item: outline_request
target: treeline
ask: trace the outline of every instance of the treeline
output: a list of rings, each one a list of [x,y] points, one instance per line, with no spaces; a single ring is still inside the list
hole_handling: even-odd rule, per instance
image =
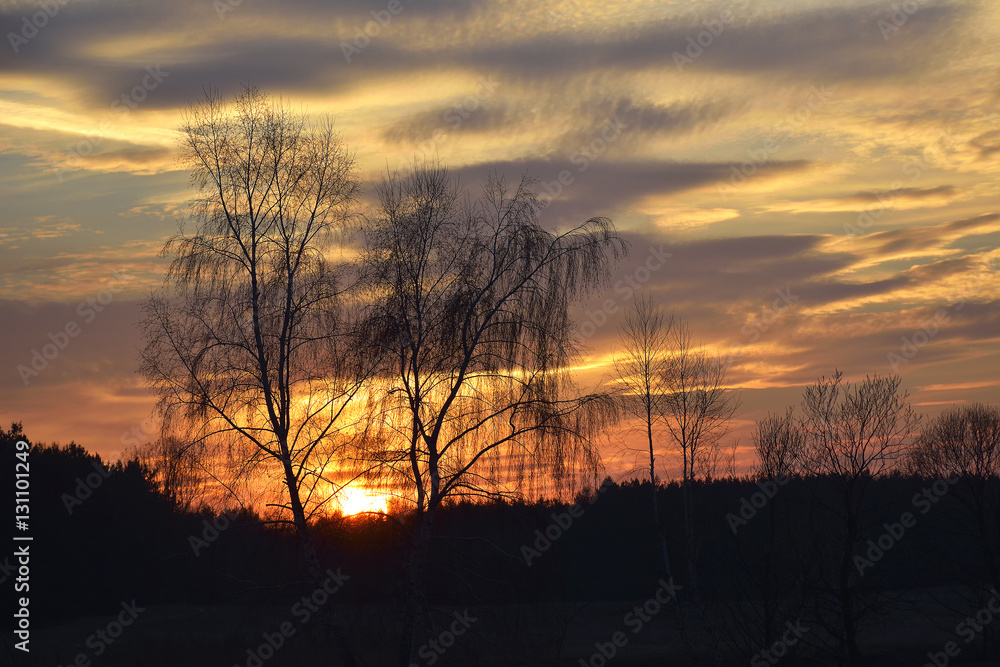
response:
[[[81,448],[38,445],[31,448],[33,557],[31,578],[34,621],[43,627],[116,611],[124,599],[143,605],[237,605],[286,607],[309,589],[296,532],[249,514],[214,515],[181,510],[158,489],[149,470],[136,461],[107,465]],[[478,629],[451,658],[453,664],[493,664],[501,657],[522,664],[575,664],[611,631],[597,610],[627,610],[649,597],[661,577],[659,541],[649,505],[649,482],[606,482],[599,489],[583,492],[575,504],[502,502],[453,504],[444,508],[428,551],[427,602],[432,611],[474,609]],[[842,651],[839,551],[852,528],[844,521],[842,477],[796,475],[779,479],[727,478],[692,483],[701,599],[721,641],[718,651],[727,663],[744,662],[788,638],[788,623],[808,629],[801,641],[787,648],[789,655],[834,658]],[[858,643],[882,665],[900,656],[918,657],[943,643],[964,618],[988,607],[998,539],[996,505],[976,505],[977,499],[999,496],[1000,482],[995,475],[979,480],[959,475],[946,479],[896,472],[863,480],[867,490],[858,511],[857,536],[848,579],[854,594]],[[406,517],[334,517],[315,523],[317,553],[323,565],[350,577],[336,599],[346,628],[360,655],[370,654],[380,628],[402,622],[409,534]],[[682,636],[671,610],[642,631],[641,639],[683,662]],[[673,483],[656,488],[664,525],[680,526],[685,518],[681,484]],[[963,647],[966,656],[996,657],[999,626],[984,624]],[[1,435],[5,461],[13,462],[14,442],[26,439],[16,424]],[[688,642],[705,645],[712,640],[694,615],[685,628]],[[684,554],[682,531],[668,531],[668,549]],[[250,632],[231,641],[252,646],[256,637]],[[363,609],[382,608],[378,627]],[[508,636],[499,654],[488,642]],[[927,629],[909,635],[904,631],[913,624]],[[60,659],[70,660],[73,647],[66,647]],[[690,583],[679,572],[681,591]]]

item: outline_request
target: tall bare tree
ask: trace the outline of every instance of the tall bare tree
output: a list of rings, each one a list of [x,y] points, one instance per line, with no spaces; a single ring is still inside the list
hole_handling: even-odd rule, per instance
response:
[[[671,363],[670,354],[671,333],[675,323],[674,315],[666,315],[649,295],[637,297],[618,329],[620,349],[616,350],[613,359],[616,378],[620,386],[619,396],[624,411],[639,420],[645,433],[651,494],[651,506],[654,525],[660,544],[661,557],[667,580],[674,578],[667,540],[667,532],[660,515],[659,491],[656,454],[658,442],[662,437],[663,407],[662,403],[665,399],[665,388]],[[689,657],[695,657],[684,622],[683,601],[679,600],[672,607],[679,635]]]
[[[727,386],[728,361],[699,348],[694,344],[689,326],[678,319],[669,332],[668,349],[668,363],[662,378],[660,407],[669,445],[680,456],[682,465],[681,476],[689,580],[693,589],[697,591],[697,575],[694,567],[697,549],[694,532],[693,482],[710,470],[713,453],[730,428],[730,421],[739,406],[738,396]]]
[[[711,471],[713,452],[730,429],[730,421],[739,406],[738,396],[727,386],[728,360],[699,348],[693,341],[689,326],[679,318],[670,329],[668,340],[669,360],[662,381],[663,399],[661,403],[661,412],[668,435],[668,440],[680,456],[682,465],[682,482],[693,481]]]
[[[802,423],[806,439],[804,465],[808,472],[828,478],[837,485],[840,507],[830,508],[830,517],[823,522],[819,537],[820,553],[832,553],[836,559],[833,580],[829,586],[831,607],[837,622],[828,624],[827,629],[839,642],[842,659],[853,665],[861,662],[862,658],[857,639],[859,622],[873,609],[870,599],[861,599],[862,583],[855,569],[854,561],[865,526],[862,522],[862,513],[866,506],[867,491],[872,479],[893,469],[902,461],[916,438],[920,417],[913,410],[899,376],[870,376],[858,383],[843,382],[843,374],[838,370],[832,378],[822,377],[805,391],[802,403],[804,416]],[[824,618],[826,610],[820,609],[820,619]]]
[[[660,518],[657,474],[656,469],[656,444],[653,432],[658,432],[662,414],[662,402],[664,398],[664,387],[670,361],[668,349],[674,318],[665,314],[648,295],[638,297],[626,313],[619,330],[619,348],[614,356],[614,366],[616,378],[622,389],[620,395],[625,411],[641,421],[646,437],[649,477],[652,495],[651,506],[656,530],[660,540],[662,561],[668,578],[673,577],[665,531]]]
[[[719,659],[719,639],[703,605],[697,569],[698,546],[694,518],[694,485],[697,479],[714,469],[720,440],[729,432],[731,419],[739,406],[739,396],[727,385],[728,361],[695,345],[688,324],[677,318],[667,335],[667,364],[661,376],[660,416],[664,426],[668,447],[680,456],[682,467],[681,481],[685,555],[690,594],[707,630],[715,658]]]
[[[192,442],[204,443],[212,461],[225,463],[231,475],[221,481],[237,496],[240,488],[252,492],[270,479],[283,485],[284,501],[276,501],[282,519],[295,525],[310,576],[317,584],[323,575],[308,525],[309,514],[329,500],[332,476],[345,447],[359,433],[353,402],[361,387],[367,370],[350,349],[342,272],[328,259],[346,225],[359,190],[352,156],[329,121],[315,126],[250,85],[228,105],[216,92],[189,110],[182,128],[182,156],[199,196],[191,206],[190,229],[184,227],[163,249],[172,259],[164,288],[148,300],[142,325],[146,340],[139,370],[159,396],[158,407],[168,428],[181,423]],[[349,663],[353,663],[342,637],[338,638]]]
[[[611,265],[625,248],[609,220],[597,217],[566,231],[553,234],[539,225],[540,202],[525,179],[512,192],[503,178],[492,174],[476,200],[464,196],[444,168],[418,165],[405,179],[390,175],[377,188],[379,209],[366,220],[367,249],[364,258],[369,288],[375,301],[369,322],[370,340],[387,354],[389,361],[381,373],[387,434],[374,456],[385,463],[384,478],[408,492],[415,507],[414,557],[410,570],[410,623],[402,650],[404,663],[412,661],[425,608],[422,602],[423,557],[439,508],[447,498],[515,491],[535,474],[548,471],[558,486],[580,470],[594,475],[599,458],[591,438],[615,418],[614,402],[602,395],[579,395],[568,374],[576,352],[571,341],[570,304],[606,279]]]

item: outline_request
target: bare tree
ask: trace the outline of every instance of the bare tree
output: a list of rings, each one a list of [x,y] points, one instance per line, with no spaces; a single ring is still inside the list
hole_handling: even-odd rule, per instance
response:
[[[388,433],[380,450],[371,454],[385,464],[383,479],[408,491],[415,508],[414,555],[410,569],[409,624],[402,649],[405,665],[412,661],[425,606],[422,601],[423,558],[439,507],[450,497],[516,492],[537,473],[549,472],[559,488],[581,470],[595,478],[599,456],[590,438],[615,419],[614,402],[602,395],[579,395],[568,374],[576,352],[571,342],[570,303],[602,282],[624,247],[609,219],[595,218],[562,233],[551,233],[538,224],[539,201],[524,179],[512,193],[504,179],[492,174],[476,201],[463,197],[445,169],[418,165],[406,179],[389,175],[377,189],[379,209],[366,220],[367,249],[365,256],[368,284],[375,301],[369,322],[371,342],[385,351],[390,362],[383,369],[384,420]]]
[[[625,410],[641,421],[645,431],[648,454],[648,466],[652,497],[651,504],[655,526],[660,541],[663,564],[668,578],[672,577],[672,573],[665,532],[660,518],[654,435],[662,418],[663,385],[666,379],[669,361],[668,344],[674,320],[663,313],[648,296],[637,297],[633,305],[627,312],[619,330],[620,350],[615,354],[613,362],[617,380],[622,388],[620,396]]]
[[[127,458],[136,458],[152,471],[163,493],[167,497],[181,509],[186,511],[203,507],[211,507],[202,469],[203,457],[200,445],[173,434],[161,433],[159,437],[126,450]]]
[[[839,530],[834,530],[836,524],[826,519],[819,530],[820,553],[832,553],[836,560],[833,580],[828,587],[835,619],[827,628],[840,644],[841,657],[850,664],[860,664],[861,654],[857,641],[859,621],[875,608],[860,595],[864,588],[855,567],[854,557],[866,526],[862,524],[862,513],[866,506],[867,490],[872,479],[893,469],[903,459],[917,436],[919,416],[913,411],[899,376],[870,376],[857,384],[843,383],[843,374],[838,370],[832,378],[822,378],[806,389],[802,404],[804,415],[802,423],[806,439],[804,465],[810,473],[828,478],[837,485],[840,507],[830,508],[833,520],[840,523]],[[820,618],[826,616],[821,608]]]
[[[164,288],[148,300],[142,325],[146,341],[139,370],[159,396],[158,408],[168,428],[182,423],[192,442],[205,444],[212,463],[223,463],[230,476],[217,478],[236,497],[272,480],[283,485],[284,501],[274,500],[282,519],[295,525],[311,579],[319,584],[322,571],[308,526],[309,515],[328,502],[333,488],[330,477],[358,428],[353,402],[367,373],[363,363],[351,352],[341,273],[328,257],[347,222],[359,188],[352,157],[329,121],[315,128],[304,117],[272,102],[262,90],[249,86],[228,106],[216,92],[189,111],[182,128],[182,156],[200,197],[191,206],[192,231],[184,228],[163,249],[172,259]],[[348,664],[354,664],[342,636],[337,637]]]
[[[793,560],[789,552],[792,547],[791,540],[783,539],[794,533],[784,521],[779,527],[779,518],[787,506],[778,488],[788,483],[788,478],[800,471],[805,448],[805,434],[795,417],[793,409],[789,408],[784,415],[771,413],[756,422],[752,435],[753,445],[758,461],[754,471],[761,484],[769,485],[774,491],[767,508],[767,531],[751,554],[746,554],[740,535],[736,535],[737,549],[742,564],[750,575],[747,598],[756,601],[739,621],[751,647],[772,646],[784,630],[785,621],[794,616],[796,603],[791,599],[791,593],[784,584],[789,580],[788,571]]]
[[[739,406],[739,398],[727,385],[728,361],[695,346],[688,325],[677,318],[669,330],[667,338],[667,361],[660,380],[661,399],[658,403],[668,446],[680,455],[682,466],[681,482],[685,554],[690,594],[706,628],[715,658],[719,660],[719,639],[703,605],[697,569],[698,546],[695,531],[694,487],[696,480],[712,473],[718,459],[717,452],[720,441],[729,431],[730,421]]]
[[[613,360],[616,378],[620,386],[619,397],[624,410],[639,420],[645,433],[651,494],[651,506],[654,526],[659,539],[664,570],[668,581],[674,577],[667,541],[667,534],[660,515],[659,490],[656,465],[657,439],[662,437],[663,408],[662,403],[665,399],[665,387],[670,367],[670,342],[675,320],[672,314],[668,316],[647,296],[639,296],[626,313],[619,330],[620,349],[616,351]],[[679,635],[689,657],[694,656],[686,628],[680,600],[672,607]]]
[[[994,587],[1000,587],[1000,536],[997,520],[1000,515],[1000,411],[997,407],[977,403],[947,410],[934,419],[924,431],[911,456],[913,466],[918,473],[939,479],[946,478],[956,483],[951,494],[967,509],[974,524],[964,529],[975,536],[990,580]]]
[[[800,471],[805,450],[805,434],[795,419],[793,409],[789,408],[784,415],[770,413],[764,418],[756,422],[752,437],[754,448],[758,461],[755,471],[758,476],[764,479],[774,479],[780,477],[788,477]]]
[[[697,591],[697,576],[694,566],[697,550],[694,533],[693,483],[711,469],[714,451],[730,429],[730,421],[739,406],[739,398],[727,385],[728,364],[726,360],[696,347],[687,324],[678,319],[671,328],[668,338],[668,361],[661,380],[662,399],[659,403],[669,445],[680,455],[682,465],[681,476],[688,567],[691,587]]]
[[[664,399],[660,402],[662,419],[667,430],[669,442],[681,457],[683,482],[689,482],[704,476],[711,468],[712,452],[729,431],[731,418],[739,407],[739,398],[727,385],[728,361],[699,348],[693,343],[689,326],[678,319],[671,328],[668,337],[668,360],[661,385]]]

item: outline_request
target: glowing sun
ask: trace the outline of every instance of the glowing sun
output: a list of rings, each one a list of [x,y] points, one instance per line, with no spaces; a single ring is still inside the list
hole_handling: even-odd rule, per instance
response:
[[[387,512],[387,501],[386,497],[363,488],[345,487],[338,495],[338,501],[342,511],[345,516],[353,515],[365,512]]]

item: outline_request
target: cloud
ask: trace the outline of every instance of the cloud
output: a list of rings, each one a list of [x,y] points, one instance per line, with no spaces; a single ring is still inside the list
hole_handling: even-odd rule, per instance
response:
[[[586,147],[565,157],[485,162],[464,167],[459,170],[462,182],[483,182],[489,172],[495,171],[515,180],[524,173],[539,180],[534,189],[552,200],[544,213],[547,220],[559,222],[578,221],[595,216],[626,212],[647,197],[673,195],[701,189],[715,189],[716,184],[730,175],[732,165],[725,163],[676,162],[647,160],[615,161],[587,151]],[[775,160],[761,166],[754,178],[762,181],[807,168],[806,161],[781,161]],[[559,182],[560,175],[570,182],[567,186]]]
[[[83,229],[80,223],[71,220],[58,218],[54,216],[38,216],[27,226],[6,227],[0,228],[0,248],[6,246],[10,249],[17,249],[23,243],[27,241],[52,239],[70,235]]]
[[[1000,213],[983,213],[972,217],[955,220],[935,225],[910,225],[888,230],[846,237],[830,237],[828,247],[835,251],[849,247],[858,255],[858,261],[844,273],[855,273],[887,262],[905,259],[940,258],[963,252],[957,245],[964,239],[1000,232]],[[926,266],[913,270],[929,272],[933,268]]]
[[[982,381],[975,381],[952,383],[931,384],[919,387],[919,391],[930,392],[946,391],[950,392],[977,388],[1000,387],[1000,380],[984,380]]]
[[[728,208],[712,208],[678,207],[671,206],[668,199],[660,200],[655,195],[635,205],[635,211],[651,216],[656,224],[665,230],[674,231],[701,228],[715,223],[733,219],[740,216],[740,210]]]
[[[121,287],[123,295],[131,297],[144,294],[161,283],[167,260],[158,257],[163,244],[162,240],[154,241],[128,241],[115,245],[105,245],[85,250],[55,252],[46,256],[29,258],[0,268],[0,295],[15,295],[18,299],[33,302],[58,302],[69,303],[98,294],[111,285]]]
[[[765,206],[766,211],[799,213],[812,212],[842,212],[863,211],[875,209],[907,209],[940,207],[948,205],[958,197],[958,190],[951,184],[931,187],[919,188],[901,188],[893,190],[861,192],[819,199],[779,202]]]
[[[938,54],[951,47],[951,36],[971,13],[963,4],[953,2],[923,7],[909,18],[905,28],[895,33],[891,42],[883,38],[877,22],[890,16],[892,10],[879,5],[815,8],[802,10],[740,13],[734,9],[735,20],[694,58],[683,73],[715,71],[780,75],[794,79],[828,83],[836,81],[874,81],[886,76],[912,74],[943,66]],[[704,22],[718,19],[718,9],[709,9],[649,22],[633,30],[591,36],[585,40],[565,34],[540,33],[505,42],[487,39],[485,43],[443,47],[424,54],[437,62],[503,70],[510,75],[526,78],[561,76],[597,69],[638,71],[666,66],[677,72],[675,53],[684,55],[691,39],[706,30]]]
[[[991,160],[995,154],[1000,153],[1000,130],[991,130],[978,135],[969,141],[969,145],[978,151],[979,158],[983,160]]]
[[[432,140],[435,132],[455,132],[481,134],[498,131],[502,128],[510,129],[511,124],[518,125],[528,121],[521,115],[525,109],[514,110],[513,105],[505,101],[491,102],[482,102],[475,99],[466,106],[459,100],[454,104],[439,107],[412,115],[394,122],[382,131],[381,135],[384,140],[393,144],[410,143],[421,143]]]

